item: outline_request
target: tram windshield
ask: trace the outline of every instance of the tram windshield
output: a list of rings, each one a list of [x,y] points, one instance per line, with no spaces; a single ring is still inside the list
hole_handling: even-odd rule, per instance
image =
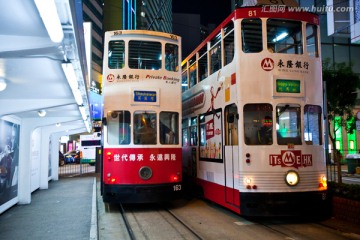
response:
[[[245,144],[250,145],[273,145],[273,124],[272,115],[273,109],[271,104],[246,104],[244,107],[244,124]]]
[[[130,144],[130,136],[131,116],[129,111],[112,111],[107,113],[107,127],[108,125],[107,139],[108,143],[112,145],[123,145]]]
[[[294,104],[295,105],[283,104],[279,104],[276,108],[276,124],[277,140],[279,145],[296,144],[298,145],[301,144],[301,110],[300,105]]]

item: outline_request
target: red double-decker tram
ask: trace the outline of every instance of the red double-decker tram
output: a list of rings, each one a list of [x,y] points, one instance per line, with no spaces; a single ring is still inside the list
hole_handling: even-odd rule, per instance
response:
[[[180,123],[182,116],[181,107],[181,38],[175,35],[159,32],[139,30],[106,31],[103,70],[103,87],[104,109],[102,139],[103,153],[101,168],[101,185],[103,200],[107,202],[136,203],[167,201],[179,197],[182,192],[182,158],[180,138]]]

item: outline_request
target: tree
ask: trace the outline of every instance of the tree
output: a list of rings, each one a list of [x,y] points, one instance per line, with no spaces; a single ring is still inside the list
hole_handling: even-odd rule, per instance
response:
[[[329,59],[323,60],[323,81],[326,82],[327,106],[328,132],[334,155],[334,159],[338,167],[338,180],[341,184],[341,179],[340,152],[335,149],[336,131],[340,131],[344,128],[347,133],[353,133],[356,129],[356,124],[353,110],[359,89],[360,89],[360,77],[352,71],[352,66],[350,62],[349,64],[343,63],[330,63]]]

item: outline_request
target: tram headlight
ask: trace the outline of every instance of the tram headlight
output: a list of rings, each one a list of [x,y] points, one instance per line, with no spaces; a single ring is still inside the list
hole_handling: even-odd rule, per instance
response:
[[[327,180],[326,176],[321,176],[320,183],[319,182],[319,187],[322,188],[327,189]]]
[[[141,179],[146,180],[150,179],[152,176],[152,171],[150,167],[144,166],[140,168],[139,172],[139,176]]]
[[[292,186],[296,186],[299,182],[300,179],[299,176],[297,172],[293,170],[290,170],[286,173],[285,177],[285,181],[287,185]]]
[[[244,183],[246,187],[246,189],[250,189],[249,190],[252,188],[250,184],[252,183],[252,182],[251,178],[247,177],[244,178]]]

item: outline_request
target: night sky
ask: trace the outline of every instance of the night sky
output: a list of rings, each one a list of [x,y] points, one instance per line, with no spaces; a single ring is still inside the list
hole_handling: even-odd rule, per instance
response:
[[[173,0],[173,13],[182,13],[201,14],[201,24],[205,25],[209,24],[213,24],[218,25],[231,13],[231,0]]]

